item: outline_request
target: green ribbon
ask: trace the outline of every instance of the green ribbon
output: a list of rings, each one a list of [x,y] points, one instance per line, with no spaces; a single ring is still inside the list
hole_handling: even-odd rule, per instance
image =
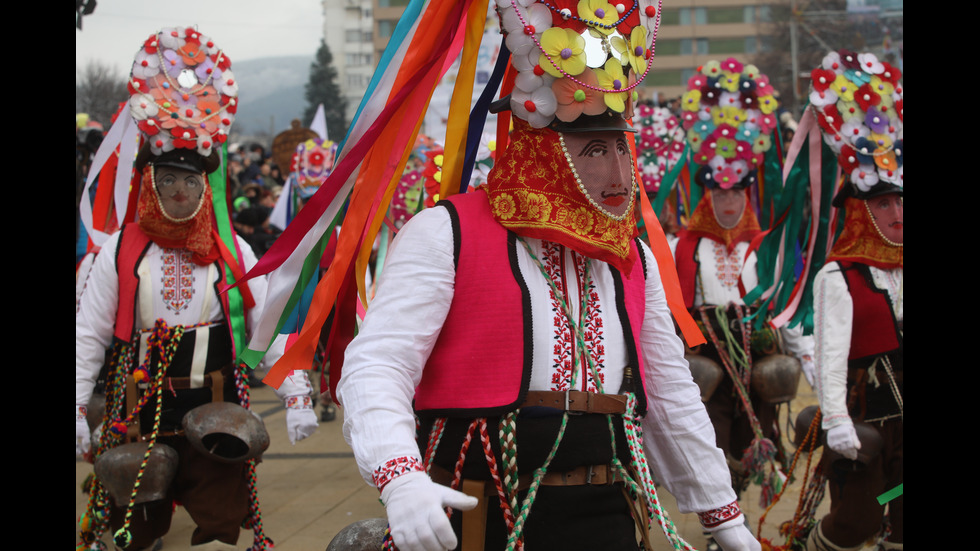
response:
[[[903,495],[903,483],[902,483],[877,497],[877,500],[880,505],[884,505],[889,502]]]
[[[218,233],[221,240],[240,264],[233,227],[228,206],[226,173],[227,161],[227,146],[223,144],[221,148],[221,163],[218,169],[209,175],[208,179],[212,190],[214,211]],[[233,345],[233,350],[238,351],[242,350],[246,341],[246,336],[244,306],[244,300],[240,290],[236,287],[225,292],[228,303],[228,316],[232,331]],[[234,285],[235,279],[230,266],[224,265],[224,281],[229,285]]]

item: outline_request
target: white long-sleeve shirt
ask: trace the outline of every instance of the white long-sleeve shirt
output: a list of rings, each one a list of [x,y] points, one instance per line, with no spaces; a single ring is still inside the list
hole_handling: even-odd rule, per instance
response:
[[[822,412],[822,425],[825,430],[852,422],[847,409],[847,371],[852,331],[853,303],[846,280],[838,263],[832,262],[825,265],[817,274],[814,281],[814,318],[816,389]],[[896,320],[903,320],[903,268],[884,270],[869,265],[873,282],[876,287],[887,292],[895,309]]]
[[[371,484],[376,470],[393,459],[419,458],[411,400],[452,303],[454,282],[453,235],[448,211],[435,207],[416,216],[400,231],[387,258],[374,299],[356,337],[348,348],[337,394],[345,410],[344,437],[352,447],[362,476]],[[645,316],[638,345],[643,353],[648,410],[643,422],[645,451],[652,470],[676,498],[682,512],[704,512],[731,504],[735,499],[723,453],[715,446],[713,430],[684,357],[683,344],[676,334],[652,252],[644,245],[641,250],[647,267]],[[567,298],[574,319],[578,320],[584,263],[589,262],[592,280],[585,332],[590,349],[595,355],[604,393],[618,393],[628,359],[623,330],[617,313],[613,280],[608,264],[581,256],[564,247],[534,239],[525,240]],[[570,382],[569,334],[544,274],[520,243],[517,248],[518,264],[530,294],[533,331],[533,356],[529,390],[565,390]],[[595,381],[579,371],[575,388],[596,391]],[[494,290],[487,289],[489,301]]]
[[[220,301],[215,291],[215,283],[222,275],[216,265],[200,266],[190,261],[190,252],[163,248],[151,243],[138,268],[140,279],[136,310],[136,326],[138,330],[152,329],[156,319],[163,318],[169,326],[180,325],[189,326],[212,323],[225,323]],[[115,232],[103,245],[93,264],[79,301],[76,318],[76,405],[88,405],[99,372],[105,360],[105,352],[111,347],[119,299],[119,280],[114,262],[121,232]],[[290,374],[277,391],[279,398],[309,394],[312,389],[304,372]],[[256,278],[247,282],[257,305],[247,315],[247,330],[257,320],[266,297],[267,283],[264,278]],[[263,361],[269,366],[283,354],[286,338],[282,334],[275,342]],[[247,242],[236,236],[246,272],[257,262]]]
[[[755,252],[746,255],[750,242],[738,242],[729,253],[725,244],[706,238],[700,238],[697,247],[697,257],[699,261],[698,283],[695,287],[694,306],[735,304],[744,305],[741,289],[750,290],[758,286],[757,258]],[[803,335],[801,324],[794,327],[782,327],[781,332],[785,352],[801,359],[812,357],[814,350],[813,336]],[[676,247],[676,242],[672,242],[672,253]]]

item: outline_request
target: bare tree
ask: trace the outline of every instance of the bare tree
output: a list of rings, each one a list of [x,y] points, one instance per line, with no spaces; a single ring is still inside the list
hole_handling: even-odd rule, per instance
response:
[[[81,69],[76,69],[76,112],[83,112],[89,114],[90,118],[103,124],[107,129],[110,124],[112,116],[118,109],[120,103],[126,101],[129,96],[126,85],[126,78],[121,75],[107,63],[96,60],[91,60]]]
[[[782,92],[780,103],[795,115],[799,115],[807,100],[810,71],[819,65],[826,54],[832,51],[846,49],[858,52],[869,51],[896,66],[900,66],[900,59],[896,59],[903,36],[903,15],[901,9],[885,9],[886,2],[880,0],[868,1],[869,10],[850,9],[848,0],[779,0],[770,6],[770,32],[765,38],[763,51],[755,56],[754,62],[769,78],[774,87]],[[793,75],[794,55],[797,74]]]

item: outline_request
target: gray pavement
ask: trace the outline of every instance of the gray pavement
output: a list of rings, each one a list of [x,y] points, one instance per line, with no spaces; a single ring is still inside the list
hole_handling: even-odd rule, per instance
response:
[[[339,407],[336,420],[322,423],[315,434],[294,446],[290,444],[286,433],[284,409],[269,387],[253,389],[252,406],[264,419],[271,437],[271,444],[258,468],[259,497],[264,529],[279,551],[324,551],[331,540],[342,528],[357,520],[384,516],[384,510],[378,499],[378,492],[363,481],[359,474],[350,449],[342,438],[342,411]],[[779,524],[792,519],[801,490],[799,482],[791,485],[767,516],[761,534],[778,546],[786,542],[778,534]],[[695,547],[702,548],[704,542],[696,515],[678,514],[673,498],[661,487],[658,494],[682,536]],[[184,510],[178,507],[169,533],[164,539],[164,550],[186,549],[194,526]],[[759,504],[759,487],[753,485],[740,502],[749,519],[753,533],[757,531],[759,518],[765,511]],[[88,500],[79,490],[84,479],[92,470],[88,463],[76,460],[76,523]],[[799,395],[789,406],[793,416],[807,406],[817,402],[806,381],[801,380]],[[653,533],[653,544],[657,551],[672,549],[661,534]],[[244,551],[252,544],[252,532],[243,530],[237,548]],[[829,498],[820,506],[819,515],[825,514],[829,506]],[[803,476],[802,461],[795,474],[798,478]],[[782,414],[785,420],[786,409],[783,405]]]

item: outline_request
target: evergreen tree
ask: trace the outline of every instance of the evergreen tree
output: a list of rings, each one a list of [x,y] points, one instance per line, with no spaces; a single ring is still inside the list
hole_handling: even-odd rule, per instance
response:
[[[346,100],[342,94],[337,81],[338,74],[336,68],[332,65],[333,57],[326,43],[321,38],[321,44],[316,54],[316,60],[310,65],[310,76],[305,88],[305,96],[308,104],[304,113],[304,124],[308,129],[320,103],[324,106],[325,118],[330,139],[336,142],[341,140],[346,134],[348,125],[346,118]]]

